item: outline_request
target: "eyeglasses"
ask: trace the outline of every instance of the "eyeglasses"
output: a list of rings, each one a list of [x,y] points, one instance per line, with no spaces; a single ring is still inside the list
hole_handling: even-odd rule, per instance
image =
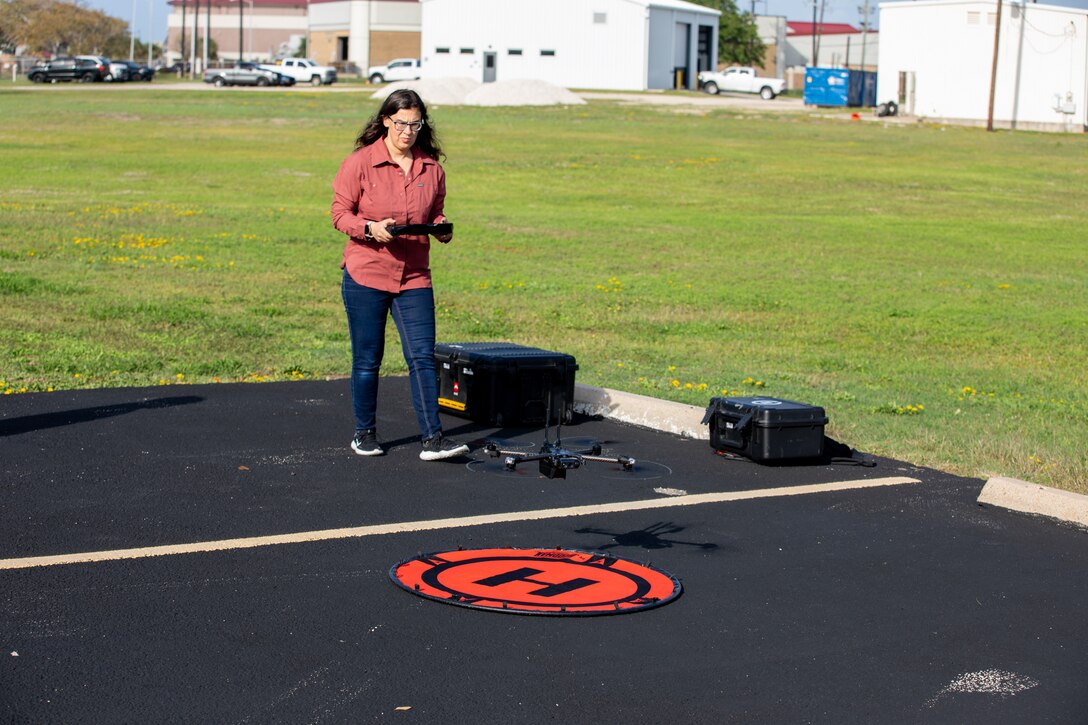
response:
[[[398,132],[402,133],[409,130],[417,134],[422,128],[425,125],[423,120],[409,122],[390,118],[394,127]]]

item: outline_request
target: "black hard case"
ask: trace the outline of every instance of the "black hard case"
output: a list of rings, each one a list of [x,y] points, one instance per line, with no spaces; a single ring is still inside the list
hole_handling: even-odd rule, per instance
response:
[[[736,453],[759,462],[820,457],[823,453],[824,428],[828,421],[823,408],[794,401],[765,397],[717,398],[711,399],[702,423],[710,425],[710,446],[719,451]]]
[[[578,367],[574,356],[506,342],[477,342],[473,343],[437,343],[435,349],[439,389],[439,406],[442,411],[481,422],[501,426],[544,423],[551,393],[551,423],[571,420],[573,408],[575,373]]]

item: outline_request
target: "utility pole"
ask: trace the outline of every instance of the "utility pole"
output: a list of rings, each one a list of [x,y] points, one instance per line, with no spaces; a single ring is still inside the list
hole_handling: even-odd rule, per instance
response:
[[[154,33],[153,29],[154,27],[153,4],[154,0],[148,0],[149,10],[149,20],[148,27],[151,28],[148,45],[148,60],[147,64],[149,68],[152,67],[153,60],[152,56],[154,43]]]
[[[134,61],[135,24],[136,10],[136,0],[133,0],[132,5],[132,12],[130,28],[130,47],[129,62]]]
[[[990,88],[986,131],[992,132],[994,130],[993,125],[993,117],[997,76],[999,43],[1000,35],[1002,7],[1002,0],[997,0],[997,9],[995,21],[995,30]]]
[[[210,30],[211,8],[212,4],[211,0],[208,0],[205,18],[204,38],[202,58],[202,66],[205,71],[208,69],[209,55],[209,42]]]
[[[182,10],[182,17],[180,43],[180,48],[181,62],[180,69],[178,73],[179,78],[183,77],[185,65],[185,47],[186,19],[186,12],[187,0],[181,0]]]
[[[817,4],[819,0],[813,0],[813,57],[812,66],[816,68],[816,10]]]
[[[241,63],[243,59],[244,46],[243,33],[243,14],[244,0],[238,0],[239,6],[239,63]]]
[[[864,0],[864,4],[858,9],[861,15],[862,39],[861,70],[865,70],[866,56],[867,36],[871,26],[870,15],[871,15],[870,0]]]
[[[194,26],[190,41],[190,55],[191,61],[189,69],[189,74],[191,80],[195,77],[197,63],[196,48],[196,39],[199,27],[199,20],[200,0],[195,0],[194,5]]]

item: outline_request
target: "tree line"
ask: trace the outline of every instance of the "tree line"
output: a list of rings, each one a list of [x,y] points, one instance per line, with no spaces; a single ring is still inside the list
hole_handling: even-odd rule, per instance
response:
[[[115,58],[128,57],[130,45],[129,23],[100,11],[88,9],[75,2],[60,0],[0,0],[0,51],[14,52],[18,49],[32,55],[68,55],[91,54]],[[147,45],[136,40],[135,57],[146,57]]]

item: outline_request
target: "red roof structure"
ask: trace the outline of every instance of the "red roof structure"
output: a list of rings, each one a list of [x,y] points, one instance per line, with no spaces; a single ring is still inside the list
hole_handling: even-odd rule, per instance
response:
[[[822,23],[816,24],[808,22],[787,21],[787,36],[810,36],[814,35],[814,28],[819,27],[819,35],[856,34],[862,32],[848,23]]]

